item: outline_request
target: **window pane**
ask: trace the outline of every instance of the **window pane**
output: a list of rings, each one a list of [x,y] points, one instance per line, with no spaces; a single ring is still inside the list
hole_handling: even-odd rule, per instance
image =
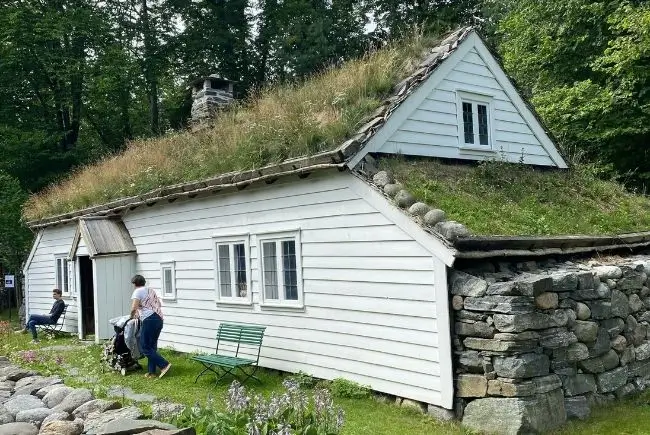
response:
[[[296,252],[295,241],[282,241],[282,262],[284,282],[285,300],[298,300],[297,274],[296,267]]]
[[[217,245],[218,259],[218,269],[219,279],[220,295],[223,297],[232,297],[231,284],[230,257],[230,246],[226,244],[226,245]]]
[[[263,245],[263,267],[265,299],[279,299],[278,286],[277,264],[276,243],[274,242],[265,242]]]
[[[62,284],[63,284],[62,292],[64,293],[68,293],[68,260],[66,259],[62,259],[62,266],[63,280]]]
[[[235,269],[235,276],[238,295],[236,296],[243,297],[247,297],[247,286],[246,265],[245,246],[242,242],[241,244],[235,244],[234,247]]]
[[[478,105],[478,116],[479,138],[479,143],[482,145],[489,145],[488,130],[488,125],[487,106],[483,105]]]
[[[56,287],[62,290],[63,292],[62,283],[62,260],[63,259],[59,258],[55,260],[56,264]]]
[[[474,144],[474,133],[472,103],[462,102],[463,114],[464,136],[465,143],[470,144]]]
[[[168,295],[173,295],[172,269],[168,267],[167,267],[163,269],[163,294]]]

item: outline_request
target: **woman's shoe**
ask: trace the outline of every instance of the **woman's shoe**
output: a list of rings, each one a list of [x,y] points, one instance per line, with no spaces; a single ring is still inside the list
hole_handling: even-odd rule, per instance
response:
[[[169,364],[164,368],[161,371],[161,375],[160,373],[159,378],[162,378],[167,372],[171,367],[171,363],[167,363]]]
[[[150,379],[155,377],[156,376],[155,373],[147,373],[143,376],[146,378]]]

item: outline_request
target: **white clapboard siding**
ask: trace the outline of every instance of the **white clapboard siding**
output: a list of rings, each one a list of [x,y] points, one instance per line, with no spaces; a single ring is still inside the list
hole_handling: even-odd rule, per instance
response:
[[[53,304],[52,291],[56,284],[55,267],[55,255],[65,255],[69,253],[76,229],[74,224],[47,228],[42,231],[42,236],[37,239],[32,258],[25,270],[27,286],[27,314],[42,314],[49,313]],[[64,301],[68,306],[63,327],[65,332],[77,332],[77,307],[76,298],[64,296]]]
[[[444,270],[444,265],[432,252],[393,222],[385,213],[350,185],[358,181],[351,175],[332,172],[319,177],[281,182],[240,192],[134,210],[122,218],[138,250],[136,268],[153,288],[161,287],[160,262],[175,261],[176,300],[163,300],[165,323],[160,345],[184,351],[213,351],[219,322],[253,323],[266,326],[267,330],[261,354],[261,365],[291,372],[304,371],[321,378],[343,377],[366,384],[377,390],[431,403],[449,406],[451,394],[450,365],[448,344],[448,323],[439,328],[438,322],[448,322],[446,302],[440,303],[436,290],[436,270]],[[261,305],[257,235],[275,231],[299,230],[301,239],[302,269],[305,308],[301,310],[277,310]],[[251,305],[234,306],[216,303],[213,237],[245,233],[250,236]]]
[[[503,71],[501,66],[477,35],[471,33],[394,112],[387,122],[349,162],[354,167],[368,153],[372,152],[470,160],[481,160],[504,157],[510,161],[519,161],[523,159],[523,163],[566,168],[566,164],[558,152],[556,147],[538,120]],[[491,107],[489,124],[490,146],[464,146],[463,130],[458,107],[461,92],[471,97],[473,93],[477,99],[489,99]]]
[[[455,94],[457,90],[493,96],[494,111],[493,126],[493,150],[505,154],[509,160],[518,161],[523,154],[524,162],[541,165],[554,165],[553,161],[501,86],[476,49],[471,49],[454,67],[438,85],[408,117],[379,150],[380,152],[430,156],[446,158],[471,159],[481,160],[490,157],[494,157],[494,154],[473,150],[462,150],[460,144],[460,136],[462,132],[459,127],[457,103]]]

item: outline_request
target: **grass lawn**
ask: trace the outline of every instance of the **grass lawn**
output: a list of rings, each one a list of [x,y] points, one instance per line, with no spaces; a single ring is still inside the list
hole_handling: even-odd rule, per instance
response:
[[[172,364],[172,368],[165,378],[158,380],[145,379],[141,371],[124,376],[104,368],[100,361],[101,347],[96,345],[83,346],[76,338],[64,337],[53,339],[41,338],[41,343],[34,345],[29,344],[31,336],[11,334],[0,338],[0,355],[8,355],[12,361],[40,372],[45,375],[57,375],[62,377],[67,385],[92,389],[97,397],[105,397],[109,387],[114,386],[130,387],[135,393],[144,393],[188,405],[205,404],[210,397],[217,408],[223,408],[225,394],[231,381],[225,380],[215,386],[214,376],[205,375],[195,385],[194,381],[200,370],[200,364],[190,361],[187,355],[167,349],[160,351]],[[372,398],[362,399],[335,398],[335,403],[344,409],[346,416],[343,434],[451,434],[469,434],[457,424],[443,424],[415,411],[380,402]],[[262,385],[252,382],[247,384],[254,392],[266,395],[281,388],[282,376],[274,372],[261,370]],[[54,345],[76,345],[74,350],[63,351],[41,350]],[[145,413],[151,411],[147,403],[141,403]],[[115,398],[125,404],[131,401]],[[26,357],[36,359],[32,362],[26,361]],[[28,350],[34,350],[29,354],[24,354]],[[7,317],[2,313],[0,319]],[[74,377],[71,372],[78,372]]]
[[[94,345],[83,346],[76,338],[64,337],[49,339],[43,337],[38,345],[29,345],[30,335],[12,335],[0,337],[0,355],[7,355],[15,362],[38,371],[46,375],[57,375],[63,377],[67,385],[92,389],[97,397],[105,397],[109,387],[116,386],[129,387],[136,393],[151,394],[159,398],[190,405],[198,403],[204,405],[211,397],[215,406],[222,410],[229,381],[224,381],[215,386],[213,377],[206,375],[195,385],[194,380],[199,371],[199,364],[189,360],[187,355],[166,348],[161,352],[173,365],[173,369],[161,380],[144,379],[141,373],[133,373],[124,377],[117,373],[103,369],[100,359],[100,346]],[[472,433],[456,424],[443,424],[412,410],[399,407],[370,398],[364,399],[335,398],[335,403],[345,409],[346,419],[342,434],[360,434],[467,435]],[[619,402],[606,407],[593,409],[591,418],[586,421],[572,421],[552,435],[575,435],[650,434],[650,392],[635,398]],[[253,382],[247,385],[256,392],[265,395],[281,389],[282,376],[274,372],[261,371],[262,385]],[[75,346],[74,350],[62,351],[42,350],[53,345]],[[26,362],[23,355],[25,350],[34,350],[34,362]],[[151,410],[145,401],[139,404],[147,414]],[[114,398],[126,405],[133,402],[122,398]],[[0,320],[7,320],[7,311],[0,314]],[[74,376],[70,374],[72,367],[79,373]]]

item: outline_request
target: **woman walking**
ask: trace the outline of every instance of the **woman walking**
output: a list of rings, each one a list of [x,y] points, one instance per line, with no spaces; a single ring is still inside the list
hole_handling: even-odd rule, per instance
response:
[[[157,368],[161,368],[160,379],[164,376],[172,365],[167,361],[157,352],[158,345],[158,339],[163,327],[163,317],[160,300],[153,289],[145,287],[146,281],[144,277],[140,275],[135,275],[131,281],[134,286],[132,297],[131,318],[139,317],[141,322],[140,339],[141,350],[148,360],[148,373],[144,376],[148,378],[155,377]]]

